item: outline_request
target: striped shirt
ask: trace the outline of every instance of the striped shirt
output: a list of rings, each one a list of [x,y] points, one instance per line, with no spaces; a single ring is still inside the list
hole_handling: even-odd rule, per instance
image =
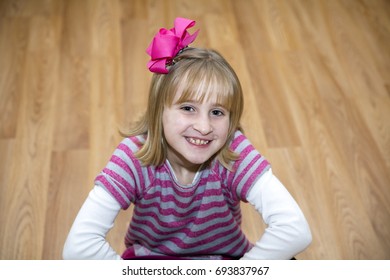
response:
[[[121,205],[123,209],[127,209],[132,202],[134,206],[133,216],[125,238],[126,247],[141,246],[155,253],[170,256],[208,256],[213,255],[233,257],[239,257],[245,254],[252,246],[240,229],[241,220],[240,201],[246,201],[247,194],[256,181],[270,166],[242,133],[237,131],[230,145],[230,149],[240,155],[230,171],[223,167],[218,160],[214,160],[209,166],[200,170],[197,174],[192,184],[183,186],[178,182],[168,161],[160,166],[143,166],[134,154],[141,147],[145,140],[145,136],[141,135],[124,139],[116,149],[107,165],[96,178],[95,183],[107,189]]]

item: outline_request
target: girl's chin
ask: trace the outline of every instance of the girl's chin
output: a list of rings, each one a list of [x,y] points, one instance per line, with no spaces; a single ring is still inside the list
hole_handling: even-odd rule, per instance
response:
[[[184,147],[186,148],[181,147],[181,149],[175,150],[171,148],[169,153],[168,151],[168,158],[171,163],[172,164],[176,164],[175,163],[181,166],[185,166],[189,168],[193,169],[207,162],[213,157],[215,153],[214,152],[213,154],[211,149],[200,149],[194,148],[190,146]]]
[[[197,158],[191,157],[187,157],[183,156],[180,161],[181,161],[180,163],[176,162],[179,164],[183,166],[187,166],[190,169],[196,169],[206,162],[210,160],[211,157],[195,157]],[[172,162],[171,163],[172,165]]]
[[[185,165],[192,166],[199,166],[203,164],[208,161],[208,159],[204,160],[205,159],[186,159],[185,163],[187,164]]]

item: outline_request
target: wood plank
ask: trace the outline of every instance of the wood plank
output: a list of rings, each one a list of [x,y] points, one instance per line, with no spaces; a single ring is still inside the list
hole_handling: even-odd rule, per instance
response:
[[[88,1],[81,1],[64,1],[64,8],[60,38],[60,64],[61,66],[59,76],[60,78],[58,88],[56,110],[56,123],[54,135],[54,144],[55,150],[78,149],[88,148],[89,143],[89,135],[88,130],[90,119],[90,105],[89,101],[91,93],[91,54],[92,46],[90,6]],[[71,127],[72,133],[68,132]]]
[[[18,115],[22,83],[20,82],[22,79],[25,63],[25,59],[28,39],[28,25],[29,21],[23,18],[22,19],[8,18],[0,18],[0,53],[4,54],[6,53],[9,55],[0,55],[0,69],[1,73],[0,80],[0,86],[1,90],[0,99],[0,138],[14,138],[16,135]],[[12,48],[12,52],[8,51]]]
[[[87,168],[89,159],[88,158],[89,154],[88,150],[72,150],[70,151],[58,151],[51,153],[50,178],[50,182],[48,186],[46,206],[45,221],[43,237],[45,241],[42,248],[42,259],[62,259],[62,251],[67,235],[76,216],[93,185],[88,179],[85,172]]]

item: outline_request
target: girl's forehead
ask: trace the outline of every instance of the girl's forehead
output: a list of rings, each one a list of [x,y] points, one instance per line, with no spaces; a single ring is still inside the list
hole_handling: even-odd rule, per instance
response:
[[[220,103],[221,99],[222,99],[220,95],[217,91],[203,92],[194,92],[176,91],[174,97],[172,104],[173,103],[174,104],[186,102],[193,102],[202,103],[206,102],[215,103]]]
[[[171,104],[183,103],[184,102],[194,101],[198,103],[209,102],[215,104],[219,104],[229,109],[233,99],[233,89],[231,84],[223,83],[220,81],[203,79],[203,80],[191,83],[183,83],[175,89]]]

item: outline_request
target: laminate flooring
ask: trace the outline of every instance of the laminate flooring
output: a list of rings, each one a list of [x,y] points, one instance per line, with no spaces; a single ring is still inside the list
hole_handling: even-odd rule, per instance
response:
[[[245,106],[242,124],[248,137],[260,152],[271,162],[274,172],[299,203],[311,226],[313,241],[310,247],[296,257],[300,259],[390,259],[390,2],[385,0],[163,0],[159,1],[49,0],[1,0],[0,8],[0,259],[61,259],[62,247],[73,220],[91,188],[95,177],[106,164],[112,152],[121,139],[117,129],[138,119],[145,109],[151,73],[146,68],[147,57],[145,50],[154,34],[161,27],[171,28],[175,17],[180,16],[196,20],[200,33],[193,46],[213,48],[221,52],[236,70],[244,88]],[[251,241],[256,241],[265,228],[261,218],[249,205],[243,204],[243,229]],[[123,238],[132,213],[130,209],[122,212],[109,236],[110,243],[119,253],[124,249]]]

